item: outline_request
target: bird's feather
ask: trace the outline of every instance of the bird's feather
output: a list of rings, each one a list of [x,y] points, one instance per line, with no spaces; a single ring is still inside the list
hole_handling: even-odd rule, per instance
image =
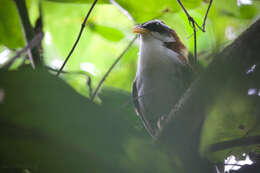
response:
[[[135,79],[132,86],[132,96],[134,108],[136,113],[141,119],[143,123],[149,134],[153,137],[155,136],[155,132],[154,131],[150,125],[150,124],[142,112],[140,108],[139,98],[143,96],[139,96],[138,94],[137,85],[137,79]]]
[[[143,122],[147,130],[152,137],[155,137],[158,132],[163,126],[164,117],[166,118],[173,107],[181,97],[189,85],[189,77],[192,73],[187,56],[187,50],[185,46],[181,41],[176,32],[160,22],[156,20],[138,26],[134,31],[140,34],[140,48],[137,72],[135,80],[133,84],[132,93],[135,110]]]

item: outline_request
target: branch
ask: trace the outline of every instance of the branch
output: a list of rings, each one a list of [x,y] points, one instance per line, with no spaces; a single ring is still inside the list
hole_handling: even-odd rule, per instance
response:
[[[10,69],[9,68],[17,58],[18,58],[24,53],[27,51],[28,53],[28,50],[32,49],[37,46],[38,46],[41,41],[42,41],[44,35],[41,31],[41,33],[39,33],[28,43],[26,47],[16,53],[16,55],[9,60],[10,61],[6,63],[2,68],[2,69],[6,70]]]
[[[249,136],[251,137],[246,137],[238,139],[227,141],[221,142],[211,145],[209,151],[211,152],[215,152],[221,150],[223,150],[234,147],[243,146],[253,145],[260,144],[260,136]]]
[[[20,19],[22,27],[25,40],[28,45],[35,36],[34,30],[32,26],[31,25],[28,15],[28,13],[26,5],[25,0],[14,0],[16,6]],[[34,47],[33,49],[27,49],[28,51],[28,55],[32,66],[34,69],[36,65],[37,66],[41,65],[40,52],[39,54],[38,47]]]
[[[106,79],[112,70],[115,66],[120,60],[132,45],[135,41],[137,38],[137,36],[135,36],[128,45],[119,56],[114,62],[105,74],[99,83],[92,96],[90,100],[93,101],[98,92],[98,90],[99,90],[103,83]]]
[[[81,28],[77,38],[72,48],[66,58],[61,67],[57,73],[57,75],[58,77],[65,66],[67,62],[72,54],[79,41],[83,31],[86,25],[87,19],[88,21],[89,16],[92,11],[94,7],[97,2],[97,0],[94,0],[94,1],[85,18],[81,26]]]

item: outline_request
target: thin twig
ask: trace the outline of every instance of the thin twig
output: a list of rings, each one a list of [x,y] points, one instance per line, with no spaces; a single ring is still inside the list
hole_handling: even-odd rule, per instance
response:
[[[197,34],[196,27],[194,21],[192,21],[193,30],[194,34],[194,60],[196,64],[197,62],[197,37],[196,32]]]
[[[63,69],[69,59],[73,52],[79,41],[83,31],[86,25],[87,20],[94,7],[97,2],[97,0],[95,0],[92,5],[87,14],[82,24],[81,23],[81,28],[77,38],[72,48],[66,58],[61,67],[57,73],[57,76],[59,76],[59,75]]]
[[[117,2],[114,0],[109,0],[110,3],[118,8],[121,13],[128,17],[128,19],[129,19],[135,23],[135,21],[132,15],[125,9]]]
[[[190,22],[194,22],[197,27],[204,32],[205,32],[197,23],[189,14],[188,12],[180,0],[177,0],[180,5],[185,13],[189,21]]]
[[[206,13],[204,17],[203,23],[202,26],[204,33],[205,31],[206,22],[208,15],[209,11],[212,4],[213,0],[210,0]]]
[[[195,63],[197,63],[197,42],[196,27],[198,27],[201,31],[205,32],[205,30],[206,22],[209,11],[212,4],[213,0],[210,0],[206,13],[204,17],[203,23],[202,26],[199,26],[197,22],[191,17],[186,9],[180,0],[177,0],[181,7],[185,13],[189,21],[192,25],[194,37],[194,55]]]
[[[86,83],[87,87],[88,85],[89,93],[89,97],[91,98],[93,93],[92,84],[92,79],[88,76]]]
[[[205,14],[202,26],[199,26],[199,25],[190,15],[180,0],[177,0],[180,5],[185,13],[189,21],[190,22],[194,22],[194,23],[201,31],[206,32],[205,28],[206,22],[210,8],[212,4],[213,0],[210,0],[207,10]]]
[[[115,66],[120,60],[123,56],[128,50],[130,48],[137,38],[137,36],[135,36],[124,50],[114,62],[105,74],[98,84],[98,85],[93,94],[90,100],[93,101],[98,92],[98,91],[103,83],[106,79],[112,70]]]
[[[228,141],[219,142],[211,145],[209,149],[210,152],[214,152],[227,149],[235,147],[246,146],[252,145],[256,145],[260,143],[260,136],[250,136],[246,137],[235,139]]]
[[[2,68],[2,69],[6,70],[10,69],[9,68],[17,58],[18,58],[24,53],[30,49],[32,49],[38,45],[39,45],[40,41],[41,42],[44,35],[42,32],[40,33],[39,33],[28,43],[26,47],[16,53],[16,55],[9,60],[10,61],[6,63]]]

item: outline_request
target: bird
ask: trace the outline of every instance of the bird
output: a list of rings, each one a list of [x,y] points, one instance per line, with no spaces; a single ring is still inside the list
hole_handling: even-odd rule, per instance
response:
[[[155,138],[162,126],[169,113],[174,106],[185,92],[191,83],[192,75],[192,70],[190,62],[188,58],[188,53],[187,49],[180,39],[176,32],[165,24],[163,21],[155,19],[135,26],[133,27],[132,32],[138,34],[140,42],[136,76],[133,82],[132,89],[132,98],[134,107],[137,114],[141,119],[146,129],[151,136]]]

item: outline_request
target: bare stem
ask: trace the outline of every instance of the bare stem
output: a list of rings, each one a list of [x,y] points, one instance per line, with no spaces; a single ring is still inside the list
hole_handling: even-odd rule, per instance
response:
[[[97,2],[97,0],[95,0],[92,5],[87,14],[82,24],[81,23],[81,28],[77,38],[72,48],[66,58],[61,67],[57,73],[57,75],[58,77],[65,66],[70,57],[71,56],[79,41],[83,31],[86,25],[87,20],[94,7]]]
[[[212,4],[213,0],[210,0],[206,13],[203,21],[202,27],[204,32],[205,32],[206,21],[208,16],[209,11]]]
[[[194,58],[196,64],[197,62],[197,37],[196,33],[197,35],[196,27],[194,21],[192,21],[193,30],[194,34]]]
[[[197,22],[192,18],[182,3],[181,0],[177,0],[181,7],[185,13],[189,21],[192,25],[194,36],[194,51],[195,63],[197,63],[197,42],[196,31],[196,27],[198,27],[201,31],[205,32],[205,30],[206,22],[209,11],[212,4],[213,0],[210,0],[207,10],[205,14],[202,26],[199,26]]]
[[[115,66],[120,60],[132,45],[137,38],[137,36],[135,36],[124,50],[114,62],[110,67],[103,77],[98,84],[98,85],[93,94],[90,100],[93,101],[98,92],[98,91],[102,85],[103,83],[106,79],[112,70]]]

